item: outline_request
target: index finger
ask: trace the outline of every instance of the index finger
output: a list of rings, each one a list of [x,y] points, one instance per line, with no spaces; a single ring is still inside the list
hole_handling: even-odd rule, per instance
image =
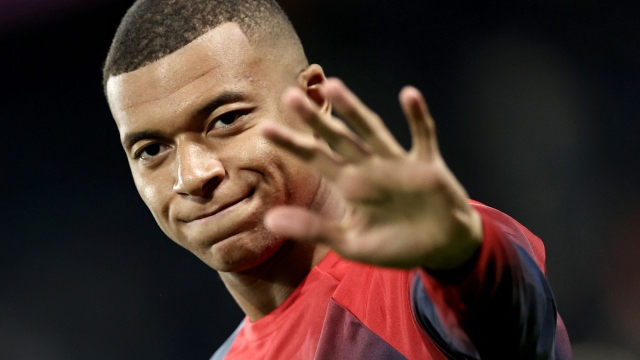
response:
[[[373,150],[374,152],[383,157],[395,157],[406,152],[399,144],[378,115],[367,107],[354,93],[349,90],[343,82],[336,78],[332,78],[327,80],[326,84],[323,91],[336,110],[353,129],[357,135],[361,137]]]

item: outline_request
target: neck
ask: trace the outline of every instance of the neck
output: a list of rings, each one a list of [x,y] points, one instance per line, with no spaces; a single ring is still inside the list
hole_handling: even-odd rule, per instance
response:
[[[285,242],[277,252],[263,263],[249,270],[235,273],[226,272],[219,272],[220,276],[229,291],[243,311],[252,322],[260,319],[275,309],[287,299],[290,294],[294,291],[310,272],[326,255],[330,249],[321,245],[289,240]],[[309,209],[327,218],[340,219],[344,211],[341,203],[324,180],[321,180],[318,189]]]

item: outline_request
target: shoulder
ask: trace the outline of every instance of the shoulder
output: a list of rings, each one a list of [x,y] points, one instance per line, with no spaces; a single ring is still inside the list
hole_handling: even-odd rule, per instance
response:
[[[490,222],[512,242],[518,245],[532,257],[540,269],[545,273],[545,264],[546,258],[544,245],[541,239],[512,217],[496,209],[483,204],[477,201],[470,200],[470,204],[479,212],[484,221]]]

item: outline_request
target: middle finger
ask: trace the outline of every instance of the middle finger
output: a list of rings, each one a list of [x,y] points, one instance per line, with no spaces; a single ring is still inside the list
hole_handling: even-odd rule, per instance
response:
[[[301,90],[296,88],[292,88],[283,94],[283,101],[291,108],[310,126],[327,142],[331,149],[341,156],[344,160],[353,163],[358,163],[364,161],[370,156],[371,152],[365,144],[344,124],[338,120],[333,118],[328,114],[322,114],[317,106],[311,102]]]

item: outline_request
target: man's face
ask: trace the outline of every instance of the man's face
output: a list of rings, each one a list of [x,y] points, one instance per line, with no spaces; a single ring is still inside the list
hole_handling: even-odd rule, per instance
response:
[[[263,225],[264,213],[273,206],[283,204],[309,206],[318,187],[319,177],[298,160],[266,140],[259,134],[257,125],[266,120],[283,123],[300,131],[311,132],[280,103],[280,96],[287,87],[296,85],[299,69],[286,59],[275,60],[252,46],[236,24],[224,24],[212,30],[180,50],[140,69],[109,79],[107,88],[109,103],[120,133],[137,189],[163,231],[172,239],[196,255],[210,266],[219,271],[242,271],[257,265],[273,254],[285,241],[269,233]]]

